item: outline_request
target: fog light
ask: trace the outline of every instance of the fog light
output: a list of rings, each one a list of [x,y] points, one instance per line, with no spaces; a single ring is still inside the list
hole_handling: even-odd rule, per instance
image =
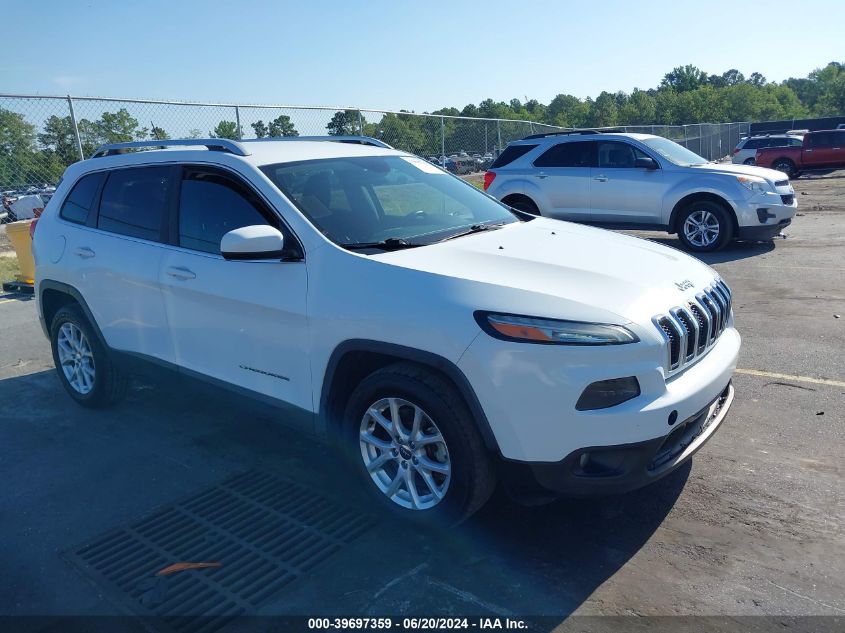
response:
[[[602,409],[618,405],[640,395],[640,387],[636,377],[626,377],[595,382],[589,385],[580,396],[575,409],[581,411]]]
[[[769,212],[769,210],[765,208],[758,208],[757,211],[758,219],[760,223],[766,223],[768,219],[772,219],[777,216],[773,213]]]

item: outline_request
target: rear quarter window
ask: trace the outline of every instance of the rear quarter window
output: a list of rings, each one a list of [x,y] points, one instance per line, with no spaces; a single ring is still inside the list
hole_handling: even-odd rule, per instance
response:
[[[86,224],[96,201],[96,197],[105,176],[103,172],[84,175],[74,186],[62,205],[59,214],[61,218],[70,222],[81,224]]]
[[[500,168],[505,166],[536,148],[537,144],[530,144],[528,145],[510,145],[494,160],[490,167],[490,169]]]

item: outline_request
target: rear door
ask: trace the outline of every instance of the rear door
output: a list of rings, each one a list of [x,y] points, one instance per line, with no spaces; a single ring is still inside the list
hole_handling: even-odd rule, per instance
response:
[[[171,327],[177,364],[182,368],[289,404],[298,412],[313,412],[306,315],[307,274],[304,260],[227,261],[220,254],[220,240],[229,230],[257,224],[270,224],[283,232],[288,250],[297,250],[295,238],[271,208],[242,177],[227,170],[204,166],[185,166],[182,170],[177,209],[170,230],[171,246],[166,248],[160,275],[168,321]],[[288,420],[308,426],[312,423],[309,416],[293,416]]]
[[[662,203],[665,186],[662,169],[648,169],[634,166],[637,158],[650,158],[646,153],[629,143],[621,141],[598,141],[597,146],[597,165],[591,169],[590,191],[591,211],[591,218],[593,222],[614,223],[659,224],[662,218]]]
[[[590,170],[594,162],[596,142],[592,141],[570,141],[559,143],[549,148],[533,162],[534,168],[529,179],[544,193],[549,205],[541,210],[543,215],[565,220],[589,221],[591,217],[590,206]]]
[[[92,202],[88,203],[90,191],[74,201],[76,189],[83,186],[85,178],[78,183],[60,212],[61,217],[67,220],[75,214],[78,221],[82,221],[85,204],[92,204],[94,209],[85,215],[85,224],[67,232],[67,255],[77,283],[108,345],[114,349],[135,353],[169,362],[173,360],[173,351],[158,276],[165,248],[162,243],[169,209],[174,201],[174,167],[157,165],[115,169],[103,175],[104,181]]]
[[[838,152],[833,148],[836,146],[835,139],[836,132],[832,131],[823,131],[825,132],[812,133],[807,136],[808,142],[808,146],[803,152],[803,166],[807,168],[820,168],[836,164],[836,155]]]

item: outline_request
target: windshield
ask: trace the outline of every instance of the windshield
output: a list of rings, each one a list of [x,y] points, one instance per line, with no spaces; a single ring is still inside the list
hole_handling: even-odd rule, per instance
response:
[[[686,166],[704,164],[709,163],[706,159],[670,140],[660,137],[651,137],[641,141],[651,148],[668,161],[680,166]]]
[[[429,244],[465,232],[472,227],[509,223],[519,221],[506,207],[470,185],[417,157],[405,156],[369,156],[323,159],[276,164],[262,167],[263,171],[286,196],[301,210],[317,229],[337,244],[351,245],[403,240],[413,244]]]

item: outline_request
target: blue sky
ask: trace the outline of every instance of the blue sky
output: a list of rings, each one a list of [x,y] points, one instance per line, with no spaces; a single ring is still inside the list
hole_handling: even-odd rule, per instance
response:
[[[374,0],[231,1],[227,0],[2,0],[3,52],[0,61],[0,92],[321,105],[349,105],[423,111],[451,104],[458,107],[490,97],[499,100],[535,98],[545,103],[560,92],[594,97],[601,91],[654,87],[673,66],[691,63],[712,74],[736,67],[747,76],[757,70],[773,81],[802,75],[832,60],[845,61],[845,3],[841,0],[798,2],[709,0],[705,2],[612,1]]]

